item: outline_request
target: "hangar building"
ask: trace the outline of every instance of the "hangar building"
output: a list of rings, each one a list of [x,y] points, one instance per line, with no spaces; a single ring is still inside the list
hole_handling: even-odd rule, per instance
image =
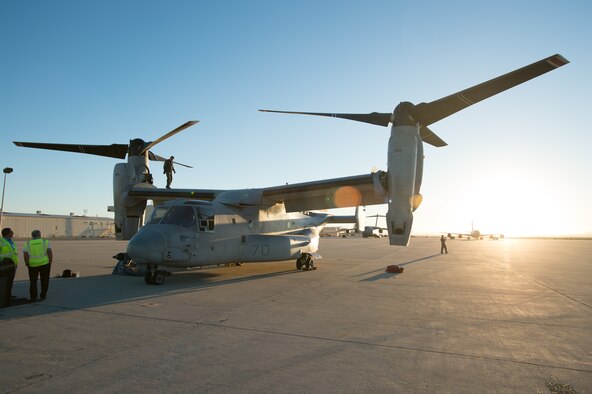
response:
[[[35,214],[11,213],[3,212],[2,227],[10,227],[14,233],[14,238],[30,238],[32,231],[36,229],[41,231],[44,238],[106,238],[115,237],[114,232],[114,219],[106,217],[99,217],[77,216],[72,213],[69,215],[55,215],[43,214],[39,211]]]

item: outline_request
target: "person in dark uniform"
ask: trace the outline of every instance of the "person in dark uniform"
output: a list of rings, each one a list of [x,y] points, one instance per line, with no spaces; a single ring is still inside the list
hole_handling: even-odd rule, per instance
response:
[[[169,189],[172,182],[173,176],[172,174],[176,172],[173,164],[174,156],[171,156],[169,159],[165,160],[163,168],[163,173],[166,174],[167,180],[166,188]]]
[[[1,230],[2,237],[0,240],[0,260],[10,268],[8,268],[6,296],[6,301],[17,297],[12,295],[12,288],[14,279],[18,265],[18,253],[16,245],[12,239],[14,234],[11,228],[5,228]]]
[[[441,254],[448,253],[446,243],[446,237],[443,235],[442,234],[440,239],[441,245]]]

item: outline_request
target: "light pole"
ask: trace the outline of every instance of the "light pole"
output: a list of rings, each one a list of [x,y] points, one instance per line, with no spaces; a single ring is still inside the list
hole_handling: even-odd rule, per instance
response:
[[[6,182],[6,175],[13,172],[13,168],[7,167],[3,169],[4,177],[3,183],[2,198],[0,209],[0,229],[2,229],[3,213],[4,198]]]

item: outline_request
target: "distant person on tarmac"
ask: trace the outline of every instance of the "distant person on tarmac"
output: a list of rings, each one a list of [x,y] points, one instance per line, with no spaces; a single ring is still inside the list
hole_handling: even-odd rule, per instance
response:
[[[9,270],[7,286],[6,297],[11,298],[15,298],[17,297],[12,295],[12,291],[13,283],[17,268],[19,260],[18,259],[18,253],[16,245],[13,241],[12,238],[14,234],[11,228],[4,228],[1,232],[2,238],[0,238],[0,259],[3,263],[12,264],[12,268]]]
[[[173,176],[172,174],[176,172],[173,164],[174,156],[171,156],[169,159],[165,160],[163,168],[163,173],[166,174],[167,180],[166,188],[169,189],[172,182]]]
[[[30,302],[37,301],[37,281],[39,276],[41,283],[41,291],[40,296],[41,300],[45,300],[48,290],[51,265],[53,258],[53,254],[48,240],[41,238],[41,232],[38,230],[33,230],[31,234],[33,239],[25,242],[23,249],[24,259],[29,271],[30,287]]]
[[[442,234],[440,239],[441,245],[441,254],[448,253],[446,243],[446,237],[443,235]]]

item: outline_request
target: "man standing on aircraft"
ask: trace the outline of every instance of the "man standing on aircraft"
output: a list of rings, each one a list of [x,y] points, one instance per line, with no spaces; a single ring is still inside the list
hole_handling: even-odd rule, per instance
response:
[[[6,295],[8,299],[17,297],[12,295],[12,290],[14,278],[16,273],[16,269],[18,265],[18,254],[16,245],[12,239],[13,235],[13,231],[9,228],[5,228],[1,230],[2,237],[0,240],[0,260],[4,263],[10,262],[13,266],[9,273],[8,278],[7,288]]]
[[[23,249],[24,259],[29,271],[30,287],[30,301],[37,301],[37,280],[40,276],[41,284],[41,291],[40,296],[41,300],[45,300],[48,290],[51,265],[53,258],[52,250],[47,239],[42,239],[40,230],[34,230],[31,234],[33,239],[29,241],[25,242]]]
[[[441,235],[440,241],[441,243],[441,254],[448,253],[446,243],[446,237],[445,239],[444,235]]]
[[[173,165],[174,156],[171,156],[169,159],[165,160],[163,168],[163,173],[166,174],[167,180],[166,188],[169,189],[172,182],[173,176],[172,174],[176,172]]]

